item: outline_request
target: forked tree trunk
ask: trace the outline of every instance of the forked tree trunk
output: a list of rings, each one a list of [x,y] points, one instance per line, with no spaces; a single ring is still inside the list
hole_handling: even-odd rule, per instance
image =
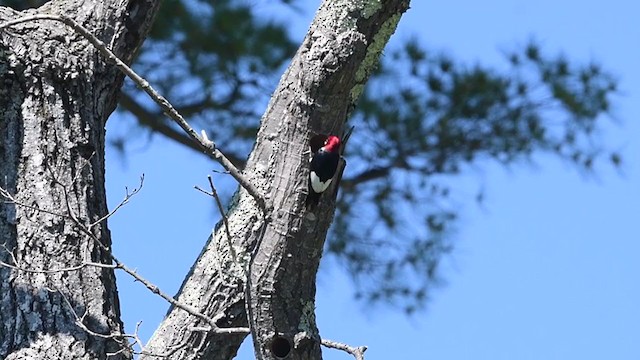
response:
[[[111,239],[105,222],[89,226],[107,214],[104,174],[105,121],[116,106],[117,96],[123,77],[112,65],[108,65],[92,46],[73,30],[59,22],[35,21],[0,30],[0,185],[19,205],[8,202],[5,196],[0,204],[0,259],[5,265],[0,267],[0,359],[106,359],[108,353],[116,353],[123,348],[114,340],[89,334],[77,322],[77,316],[88,330],[105,335],[123,332],[113,269],[93,266],[71,269],[87,262],[110,264],[110,258],[103,247],[110,247]],[[128,62],[144,38],[157,8],[157,1],[68,0],[53,1],[34,11],[18,12],[0,6],[0,23],[39,13],[65,15],[82,24]],[[110,359],[131,359],[129,352],[120,352]],[[73,217],[90,229],[91,235],[83,232]]]
[[[281,80],[262,119],[256,143],[244,171],[266,196],[272,208],[265,223],[255,202],[243,189],[237,193],[228,214],[235,252],[241,255],[239,259],[232,259],[224,229],[220,227],[211,237],[184,282],[177,297],[212,318],[221,315],[218,322],[219,327],[251,326],[257,359],[321,359],[320,338],[315,322],[315,291],[316,275],[327,231],[333,216],[335,204],[327,195],[313,216],[309,216],[304,205],[307,183],[309,154],[308,141],[311,133],[340,133],[348,114],[355,104],[383,49],[402,15],[408,7],[409,0],[364,1],[342,0],[324,0],[301,46]],[[245,336],[192,330],[208,327],[204,322],[176,308],[172,308],[149,342],[147,350],[156,355],[170,354],[175,359],[228,359],[233,357]],[[250,272],[249,303],[245,304],[244,268]],[[150,355],[142,359],[159,359]]]
[[[109,233],[104,222],[95,223],[107,213],[104,190],[104,122],[114,108],[122,76],[81,37],[59,23],[39,20],[0,31],[0,176],[0,184],[19,205],[5,203],[0,206],[0,259],[6,264],[0,268],[0,359],[101,359],[122,349],[115,340],[87,333],[87,329],[102,335],[123,333],[114,278],[111,268],[88,266],[75,269],[85,262],[108,264]],[[246,192],[240,189],[228,214],[236,259],[232,258],[222,227],[214,232],[185,280],[177,299],[216,320],[219,327],[251,326],[258,358],[321,359],[320,338],[314,319],[315,280],[325,238],[336,205],[328,195],[312,216],[305,209],[309,135],[314,132],[339,133],[404,11],[408,8],[408,0],[325,0],[304,41],[280,83],[263,118],[256,143],[244,173],[264,194],[270,209],[264,214]],[[158,5],[155,0],[53,1],[35,12],[68,15],[87,27],[127,62],[145,36]],[[147,346],[145,358],[158,358],[154,354],[173,359],[232,359],[245,336],[203,331],[210,324],[173,307]],[[26,15],[0,7],[0,23]],[[122,351],[111,358],[131,358],[130,354]]]

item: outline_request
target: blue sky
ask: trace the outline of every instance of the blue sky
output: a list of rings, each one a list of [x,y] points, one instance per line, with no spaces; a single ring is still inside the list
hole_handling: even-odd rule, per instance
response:
[[[368,345],[367,360],[388,359],[617,359],[640,359],[640,166],[640,123],[640,49],[639,4],[631,1],[542,1],[504,0],[435,2],[414,0],[392,42],[416,36],[432,49],[442,50],[461,60],[503,67],[502,52],[535,37],[547,53],[565,52],[573,60],[602,62],[619,80],[623,96],[616,98],[614,111],[620,124],[607,126],[603,133],[608,144],[623,153],[625,162],[620,172],[603,165],[596,176],[584,177],[567,164],[552,157],[536,156],[535,163],[505,168],[490,163],[455,181],[454,187],[470,194],[462,209],[462,217],[455,238],[456,250],[446,261],[443,275],[448,283],[434,292],[427,310],[412,317],[381,307],[369,308],[353,301],[350,281],[336,268],[326,263],[319,277],[317,313],[321,336],[353,345]],[[140,142],[124,161],[110,148],[107,154],[107,190],[111,208],[124,197],[124,186],[136,187],[140,173],[145,173],[145,185],[141,193],[109,221],[116,256],[171,294],[175,293],[218,217],[209,199],[192,189],[195,184],[206,186],[206,177],[214,166],[204,158],[161,138]],[[142,321],[141,336],[147,340],[166,312],[168,305],[120,273],[119,286],[124,321],[130,332],[137,321]],[[310,7],[304,15],[296,14],[293,28],[301,38],[315,10]],[[476,206],[471,196],[481,186],[487,193],[483,206]],[[324,359],[350,359],[346,354],[325,349]],[[251,345],[246,343],[237,359],[253,359]],[[115,117],[108,122],[109,132],[120,126],[122,120]],[[231,185],[227,178],[215,178],[217,183]],[[257,6],[267,7],[268,2],[257,1]]]

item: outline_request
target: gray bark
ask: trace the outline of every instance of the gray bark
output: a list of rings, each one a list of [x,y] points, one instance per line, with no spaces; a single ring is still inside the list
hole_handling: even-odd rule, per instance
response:
[[[55,270],[78,266],[84,262],[109,264],[111,259],[104,247],[110,248],[111,240],[105,221],[90,227],[92,237],[83,232],[72,217],[87,226],[107,214],[104,180],[104,128],[106,120],[116,106],[117,93],[123,78],[116,68],[108,64],[86,40],[61,23],[37,20],[0,31],[0,179],[0,185],[22,206],[3,201],[0,206],[0,260],[7,264],[36,271],[31,272],[5,266],[0,267],[0,359],[106,359],[108,353],[116,353],[122,349],[118,339],[91,335],[76,323],[76,316],[84,316],[82,324],[91,331],[104,335],[123,333],[113,269],[92,266],[66,271]],[[159,1],[143,0],[118,1],[114,0],[68,0],[51,2],[35,10],[18,12],[0,6],[0,23],[36,13],[66,15],[84,25],[125,61],[130,61],[146,35]],[[110,357],[114,359],[132,358],[126,351]]]
[[[333,0],[323,2],[304,41],[281,80],[263,117],[256,143],[244,171],[265,195],[272,208],[265,221],[255,202],[244,190],[239,190],[228,213],[233,245],[236,253],[247,255],[237,259],[231,257],[224,229],[218,228],[212,235],[187,276],[177,296],[178,300],[195,308],[210,317],[217,318],[219,327],[251,326],[257,358],[321,359],[319,334],[315,323],[314,310],[316,274],[325,239],[335,208],[334,199],[326,195],[312,216],[305,209],[309,153],[307,144],[311,133],[340,133],[346,119],[402,14],[408,7],[408,0],[366,1]],[[147,345],[147,350],[154,354],[170,355],[175,359],[231,359],[245,336],[193,330],[207,327],[207,323],[173,307]],[[250,282],[246,292],[245,272],[248,268]],[[157,358],[149,354],[142,359]],[[245,292],[249,300],[246,305]]]
[[[3,186],[19,204],[4,202],[0,208],[1,261],[30,271],[5,266],[0,268],[0,357],[11,359],[101,359],[121,349],[120,338],[109,336],[123,333],[112,269],[92,266],[56,272],[88,262],[109,264],[110,237],[104,221],[91,227],[89,236],[80,230],[107,214],[104,190],[104,122],[114,108],[122,76],[81,37],[59,23],[39,21],[14,27],[0,33],[0,106],[2,118],[0,125],[0,173]],[[339,133],[388,39],[408,5],[408,0],[361,1],[325,1],[300,49],[282,79],[263,118],[256,144],[244,172],[265,195],[271,208],[265,218],[247,192],[240,189],[228,214],[235,253],[242,255],[233,259],[222,230],[215,231],[185,280],[178,296],[179,300],[218,320],[220,328],[251,325],[258,358],[320,359],[320,339],[314,318],[315,278],[326,233],[333,215],[334,200],[328,195],[313,215],[305,211],[309,135],[314,132]],[[157,0],[52,2],[30,14],[41,12],[68,15],[91,30],[124,60],[129,62],[147,32],[157,8]],[[173,307],[149,343],[146,351],[179,359],[230,359],[245,336],[204,330],[208,324]],[[0,8],[0,22],[27,15]],[[128,352],[119,352],[111,358],[131,358]],[[88,334],[83,327],[107,337]],[[82,316],[82,327],[77,324],[77,316]]]

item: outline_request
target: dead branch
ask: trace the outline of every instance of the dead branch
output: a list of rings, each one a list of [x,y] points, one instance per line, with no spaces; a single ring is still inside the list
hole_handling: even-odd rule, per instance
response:
[[[215,143],[209,139],[203,131],[200,137],[168,100],[158,93],[145,79],[140,76],[121,60],[100,40],[96,37],[87,29],[69,17],[45,14],[28,16],[0,24],[0,30],[23,23],[39,20],[49,20],[61,22],[70,27],[86,39],[107,59],[115,63],[115,66],[131,79],[157,103],[162,108],[163,112],[178,124],[198,145],[206,154],[221,164],[255,200],[258,205],[263,211],[268,210],[264,196],[229,159],[217,148]]]
[[[56,183],[62,187],[67,210],[69,214],[62,214],[47,210],[41,209],[18,202],[8,191],[0,186],[0,196],[4,197],[8,202],[18,206],[69,219],[90,239],[99,247],[108,254],[114,264],[108,266],[115,269],[119,269],[123,271],[145,286],[148,290],[164,299],[172,305],[192,315],[205,321],[210,327],[210,331],[226,334],[248,334],[250,329],[241,327],[233,328],[221,328],[217,326],[217,321],[201,313],[196,309],[188,305],[178,301],[163,291],[157,286],[141,276],[137,272],[118,260],[112,253],[110,249],[101,242],[91,230],[89,226],[85,225],[74,213],[69,202],[68,190],[67,187],[56,179]],[[13,265],[2,262],[0,266],[6,265],[17,270],[36,272],[45,272],[49,270],[26,269]],[[79,269],[83,267],[93,263],[87,263],[84,265],[79,265]],[[72,271],[73,267],[60,270]],[[103,264],[96,264],[96,266],[103,266]]]
[[[326,339],[322,339],[321,342],[322,345],[329,348],[332,348],[344,351],[354,356],[356,360],[364,360],[364,353],[367,349],[367,346],[353,347],[346,344]]]

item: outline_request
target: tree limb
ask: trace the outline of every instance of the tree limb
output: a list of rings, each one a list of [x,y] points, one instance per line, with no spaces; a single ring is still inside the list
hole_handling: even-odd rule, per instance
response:
[[[364,353],[368,348],[365,346],[356,347],[350,346],[346,344],[326,339],[322,339],[322,345],[329,348],[332,348],[344,351],[354,356],[356,360],[364,360]]]
[[[199,153],[203,152],[198,144],[190,137],[168,125],[160,118],[164,115],[160,113],[155,113],[148,110],[140,104],[128,94],[123,92],[119,100],[121,106],[132,113],[137,119],[139,124],[165,136]],[[233,165],[240,169],[244,167],[245,163],[244,159],[230,152],[226,152],[225,155]],[[189,113],[184,110],[181,106],[177,111],[183,114]]]
[[[205,153],[220,163],[241,185],[249,194],[251,194],[261,209],[266,210],[267,206],[264,196],[260,192],[224,154],[218,149],[213,141],[201,137],[186,121],[182,116],[171,104],[168,100],[161,95],[144,79],[137,74],[126,64],[121,60],[87,29],[69,17],[43,14],[39,15],[28,16],[0,24],[0,30],[10,26],[38,20],[49,20],[61,22],[71,27],[89,41],[94,47],[100,51],[105,58],[115,63],[116,67],[135,82],[144,91],[163,109],[164,113],[176,122],[198,145]]]

